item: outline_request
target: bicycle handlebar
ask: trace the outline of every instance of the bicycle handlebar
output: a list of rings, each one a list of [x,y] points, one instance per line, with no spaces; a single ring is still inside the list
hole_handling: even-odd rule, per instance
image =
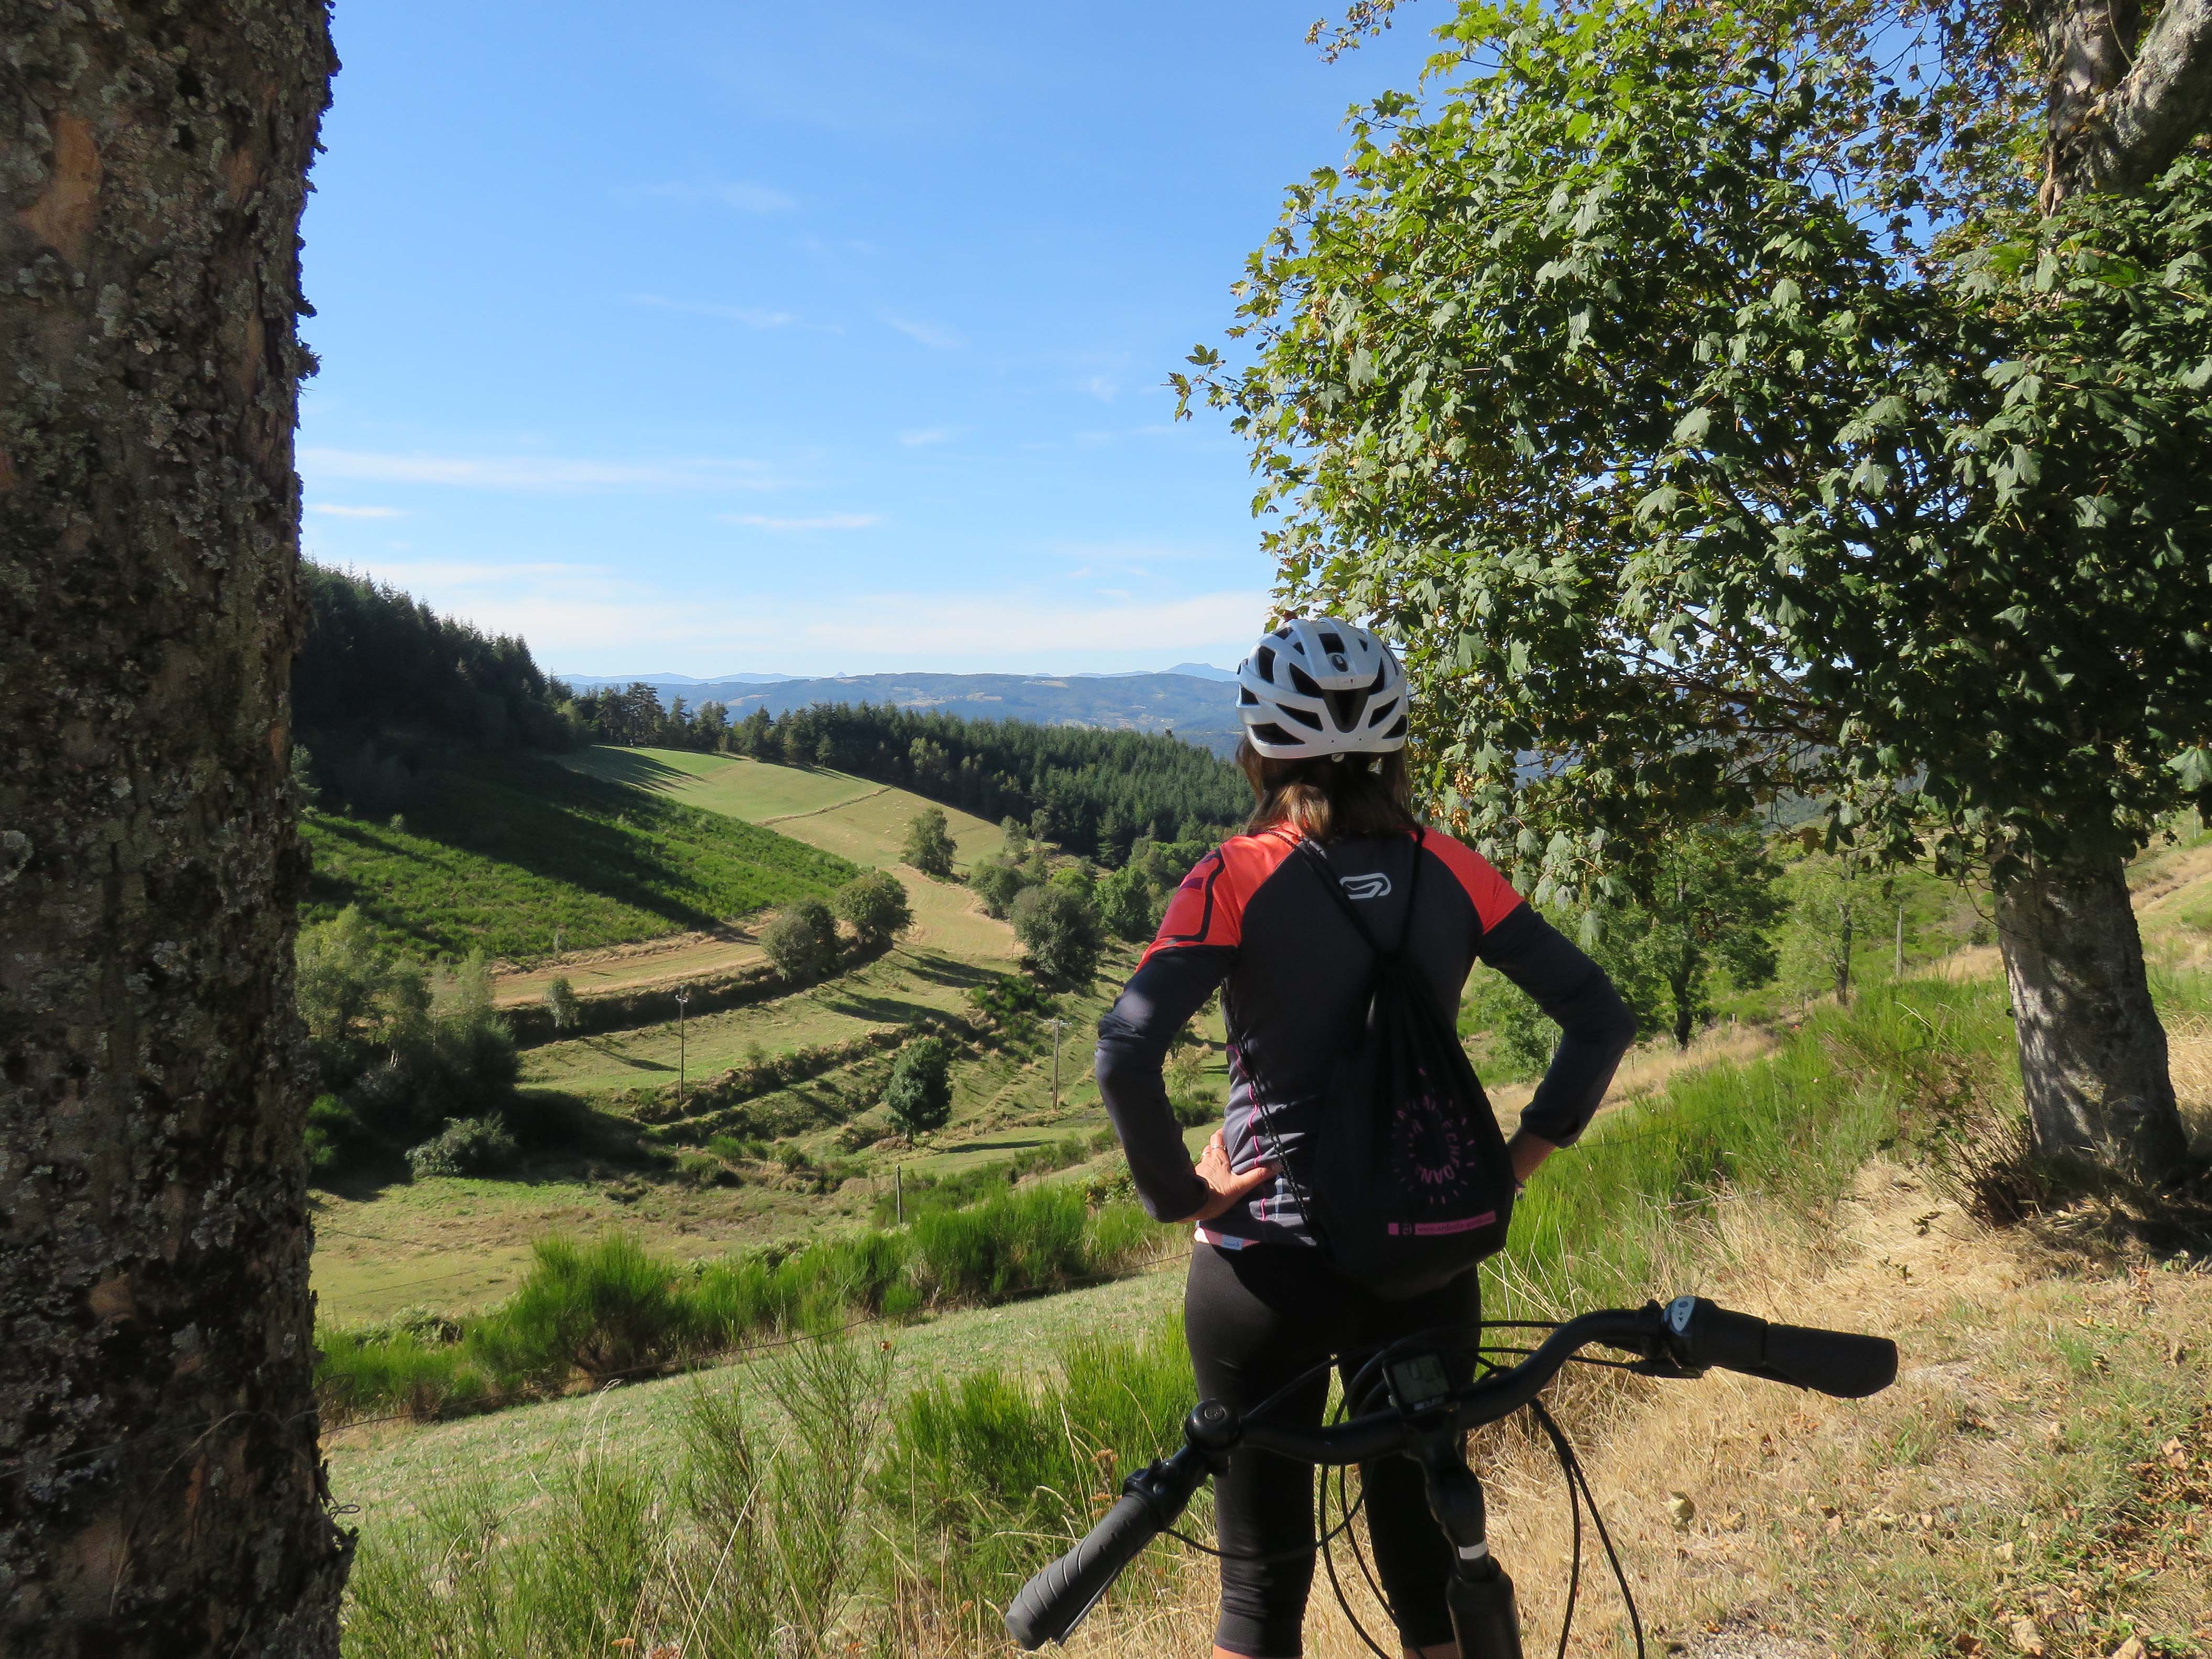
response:
[[[1243,1420],[1219,1401],[1202,1401],[1185,1421],[1186,1444],[1176,1454],[1127,1477],[1122,1498],[1075,1547],[1030,1580],[1006,1610],[1006,1628],[1024,1651],[1066,1638],[1125,1567],[1181,1514],[1201,1480],[1238,1444],[1252,1445],[1321,1466],[1364,1462],[1407,1449],[1417,1431],[1434,1431],[1438,1414],[1449,1410],[1452,1425],[1465,1431],[1497,1421],[1528,1404],[1582,1347],[1596,1343],[1638,1354],[1636,1371],[1660,1377],[1692,1377],[1715,1367],[1846,1398],[1865,1397],[1891,1384],[1899,1360],[1893,1341],[1867,1335],[1776,1324],[1686,1295],[1666,1305],[1590,1312],[1561,1325],[1521,1363],[1414,1409],[1391,1408],[1328,1427],[1300,1428]]]

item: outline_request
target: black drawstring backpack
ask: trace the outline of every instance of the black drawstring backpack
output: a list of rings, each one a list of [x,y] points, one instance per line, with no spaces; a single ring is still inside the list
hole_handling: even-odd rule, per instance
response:
[[[1375,939],[1319,845],[1302,842],[1311,870],[1373,954],[1364,1031],[1333,1070],[1328,1095],[1291,1170],[1309,1225],[1340,1270],[1384,1297],[1403,1299],[1439,1286],[1504,1247],[1516,1186],[1500,1127],[1455,1033],[1439,1014],[1425,971],[1407,952],[1425,860],[1425,837],[1417,832],[1405,920],[1396,947],[1386,951]]]

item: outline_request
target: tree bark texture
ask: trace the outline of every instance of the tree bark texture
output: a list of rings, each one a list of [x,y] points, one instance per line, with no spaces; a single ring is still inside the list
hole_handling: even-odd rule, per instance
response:
[[[300,374],[298,225],[333,61],[322,0],[0,0],[0,186],[8,192],[0,322],[0,1651],[32,1656],[333,1656],[349,1543],[327,1515],[313,1403],[301,1039],[293,1007],[291,947],[304,865],[287,795],[289,666],[301,629],[293,436]]]
[[[2142,28],[2140,0],[2032,0],[2027,13],[2041,49],[2046,74],[2047,147],[2045,178],[2040,198],[2045,211],[2079,191],[2136,189],[2158,176],[2193,138],[2212,125],[2212,0],[2165,0],[2148,30]]]
[[[2035,868],[2001,887],[1996,898],[1997,926],[2016,1027],[2026,1097],[2037,1151],[2058,1161],[2114,1171],[2142,1188],[2161,1188],[2187,1172],[2187,1142],[2170,1078],[2167,1043],[2150,997],[2141,943],[2121,860],[2116,855],[2100,860]]]

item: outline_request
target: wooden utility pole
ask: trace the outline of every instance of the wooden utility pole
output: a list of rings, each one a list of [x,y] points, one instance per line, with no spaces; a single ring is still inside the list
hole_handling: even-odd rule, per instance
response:
[[[685,1086],[688,1074],[688,1042],[685,1017],[686,1010],[691,994],[687,987],[678,991],[674,996],[679,1010],[679,1091]]]

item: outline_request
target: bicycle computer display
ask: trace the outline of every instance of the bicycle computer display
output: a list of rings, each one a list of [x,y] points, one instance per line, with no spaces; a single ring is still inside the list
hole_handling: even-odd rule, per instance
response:
[[[1393,1401],[1403,1411],[1419,1411],[1445,1398],[1450,1392],[1450,1383],[1440,1357],[1433,1353],[1418,1353],[1384,1366]]]

